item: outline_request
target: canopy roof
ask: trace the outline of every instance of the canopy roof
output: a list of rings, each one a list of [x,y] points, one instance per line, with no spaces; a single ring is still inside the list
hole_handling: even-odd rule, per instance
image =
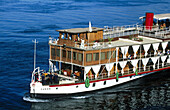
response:
[[[162,20],[165,19],[170,19],[170,13],[165,13],[167,14],[160,14],[154,15],[154,19]],[[145,16],[144,16],[140,17],[138,18],[141,19],[145,18]]]
[[[82,33],[89,32],[89,28],[71,28],[73,29],[69,29],[57,30],[55,31],[66,33]],[[103,28],[92,27],[92,32],[97,31],[103,30]]]

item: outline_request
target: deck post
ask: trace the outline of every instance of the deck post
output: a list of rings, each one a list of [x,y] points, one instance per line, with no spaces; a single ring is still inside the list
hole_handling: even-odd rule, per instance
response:
[[[118,58],[118,48],[120,47],[116,47],[116,72],[117,74],[117,70]]]
[[[59,66],[59,70],[61,70],[61,45],[60,47],[60,57]]]
[[[72,53],[73,55],[72,49],[71,47],[71,74],[73,73],[73,69],[72,56],[73,56]]]

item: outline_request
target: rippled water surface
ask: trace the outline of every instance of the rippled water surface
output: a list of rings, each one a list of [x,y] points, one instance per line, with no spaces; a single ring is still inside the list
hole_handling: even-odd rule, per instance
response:
[[[32,40],[36,39],[38,40],[37,51],[37,65],[44,69],[48,69],[48,36],[57,37],[58,33],[54,30],[67,28],[88,27],[88,21],[92,21],[92,26],[101,27],[106,25],[113,26],[119,26],[139,23],[138,17],[144,16],[145,12],[153,12],[157,14],[166,13],[170,13],[170,0],[140,0],[142,1],[134,0],[0,0],[0,71],[1,74],[0,79],[0,110],[9,109],[35,109],[39,110],[54,109],[116,109],[141,109],[166,110],[170,109],[170,104],[168,103],[170,100],[170,70],[159,72],[154,75],[115,87],[105,90],[85,94],[63,97],[47,100],[35,99],[31,99],[27,97],[24,97],[24,94],[29,92],[29,85],[31,76],[31,72],[33,69],[33,45]],[[23,101],[23,97],[25,98],[33,102],[27,102]]]

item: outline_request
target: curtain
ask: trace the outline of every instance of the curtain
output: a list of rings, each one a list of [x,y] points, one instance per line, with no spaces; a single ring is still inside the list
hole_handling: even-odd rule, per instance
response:
[[[97,66],[92,66],[92,68],[95,74],[97,74],[99,72],[100,66],[101,65],[95,65]]]
[[[154,63],[153,67],[155,70],[155,64],[157,61],[159,57],[160,56],[155,56],[157,57],[151,57],[153,63]]]
[[[136,53],[139,48],[140,45],[133,45],[132,47],[134,51],[134,58],[136,58]]]
[[[159,43],[154,43],[153,45],[152,43],[154,50],[154,54],[156,54],[156,52],[158,49]]]
[[[120,65],[122,69],[122,71],[121,69],[123,75],[124,71],[123,70],[127,63],[127,61],[123,61],[118,63],[120,64]]]
[[[110,76],[110,72],[114,64],[115,63],[110,63],[105,65],[108,72],[108,76]]]
[[[147,54],[148,49],[149,50],[151,44],[147,44],[143,45],[144,47],[145,53],[145,57]]]
[[[122,55],[123,53],[123,58],[126,58],[126,55],[128,51],[129,46],[125,46],[127,47],[120,47],[121,49]]]
[[[131,64],[134,66],[133,71],[137,70],[136,69],[137,63],[138,63],[138,59],[133,59],[135,60],[131,60]]]
[[[146,68],[146,64],[148,63],[149,58],[146,58],[142,59],[142,60],[144,67],[144,72]]]
[[[165,53],[165,49],[168,43],[169,42],[162,42],[163,52],[164,53]]]
[[[90,71],[91,67],[91,66],[87,67],[83,67],[85,68],[84,71],[85,69],[85,74],[86,74]]]
[[[168,56],[161,56],[162,64],[162,68],[164,65],[164,63],[167,57]]]

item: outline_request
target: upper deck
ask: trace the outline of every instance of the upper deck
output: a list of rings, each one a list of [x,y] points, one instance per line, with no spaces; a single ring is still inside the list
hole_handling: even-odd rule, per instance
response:
[[[54,39],[50,38],[49,44],[51,45],[58,46],[60,46],[59,47],[64,45],[65,47],[70,48],[82,50],[94,50],[103,49],[126,46],[141,44],[142,45],[143,44],[152,43],[161,42],[165,40],[167,41],[170,40],[170,27],[162,29],[159,29],[157,25],[157,27],[152,27],[152,30],[146,30],[146,27],[144,26],[134,25],[128,26],[116,27],[110,28],[107,26],[104,28],[98,28],[92,27],[92,31],[90,33],[89,28],[77,28],[71,29],[57,30],[59,33],[59,37],[58,39]]]

